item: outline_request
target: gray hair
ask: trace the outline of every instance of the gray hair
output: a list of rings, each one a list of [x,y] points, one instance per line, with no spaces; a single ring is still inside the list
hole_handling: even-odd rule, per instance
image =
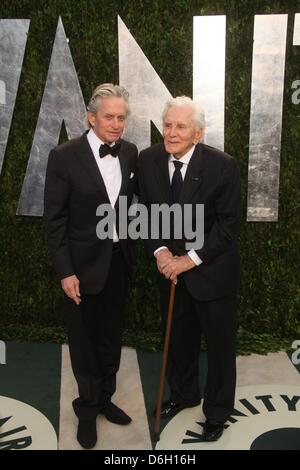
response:
[[[90,113],[96,114],[101,104],[102,99],[108,97],[114,96],[123,98],[127,106],[127,110],[126,114],[130,113],[129,112],[129,94],[125,88],[121,86],[110,83],[105,83],[97,86],[94,90],[87,107],[87,111],[92,112]]]
[[[187,107],[193,110],[194,114],[194,120],[198,131],[205,128],[205,115],[204,111],[199,103],[186,96],[177,96],[179,97],[172,98],[166,102],[163,112],[162,118],[164,122],[167,113],[170,108],[175,107]]]

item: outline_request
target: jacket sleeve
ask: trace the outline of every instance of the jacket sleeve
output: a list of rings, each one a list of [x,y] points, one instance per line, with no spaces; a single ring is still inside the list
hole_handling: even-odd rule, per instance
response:
[[[239,169],[234,159],[229,159],[224,166],[215,202],[215,220],[209,234],[205,237],[204,246],[199,250],[195,251],[204,264],[210,263],[216,258],[229,250],[237,242],[239,224],[241,216],[241,193]]]
[[[55,271],[59,279],[65,278],[74,274],[74,270],[72,265],[69,247],[68,232],[68,222],[69,210],[68,208],[71,186],[65,162],[62,156],[55,149],[50,152],[46,174],[44,198],[44,222],[45,220],[48,247],[54,266]]]

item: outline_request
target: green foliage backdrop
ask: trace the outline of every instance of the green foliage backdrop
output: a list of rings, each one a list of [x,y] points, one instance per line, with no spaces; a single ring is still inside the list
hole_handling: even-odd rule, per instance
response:
[[[300,1],[219,1],[147,0],[143,1],[67,0],[0,0],[0,18],[27,18],[31,21],[21,77],[0,183],[0,338],[64,341],[65,334],[61,303],[61,292],[54,278],[46,249],[43,225],[41,218],[15,216],[38,116],[59,15],[62,19],[81,86],[86,102],[96,84],[109,81],[118,82],[117,14],[119,14],[172,94],[192,95],[192,39],[193,15],[227,14],[226,76],[226,124],[225,149],[238,160],[242,172],[244,205],[244,214],[240,238],[243,275],[239,303],[239,350],[243,352],[273,350],[289,344],[300,336],[299,319],[300,297],[299,240],[300,179],[299,162],[300,134],[300,107],[291,103],[292,82],[300,77],[300,47],[292,47],[294,14],[300,11]],[[280,186],[279,223],[246,223],[246,214],[251,69],[254,14],[289,13],[285,81]],[[157,289],[141,244],[138,245],[139,260],[136,278],[133,284],[127,309],[125,343],[154,348],[159,344],[159,314]],[[158,140],[157,133],[153,132],[153,142]]]

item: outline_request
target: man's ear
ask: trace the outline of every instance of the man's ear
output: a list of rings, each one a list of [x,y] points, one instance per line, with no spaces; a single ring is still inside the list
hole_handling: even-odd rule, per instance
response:
[[[195,144],[199,143],[202,139],[204,135],[204,128],[199,129],[196,133],[195,136],[193,143]]]
[[[87,114],[87,119],[91,126],[92,127],[94,127],[95,123],[95,116],[92,112],[88,111]]]

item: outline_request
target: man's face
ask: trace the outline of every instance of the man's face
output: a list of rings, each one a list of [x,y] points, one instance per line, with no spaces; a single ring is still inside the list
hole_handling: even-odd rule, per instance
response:
[[[99,108],[96,114],[88,112],[88,119],[95,133],[104,143],[111,144],[120,138],[123,132],[125,125],[125,121],[127,110],[127,105],[122,97],[109,96],[111,97],[102,98]]]
[[[167,152],[173,154],[175,158],[179,159],[189,151],[194,144],[197,144],[202,137],[203,133],[203,129],[197,130],[194,120],[194,111],[188,107],[171,107],[166,114],[163,126],[163,130],[164,144]]]

